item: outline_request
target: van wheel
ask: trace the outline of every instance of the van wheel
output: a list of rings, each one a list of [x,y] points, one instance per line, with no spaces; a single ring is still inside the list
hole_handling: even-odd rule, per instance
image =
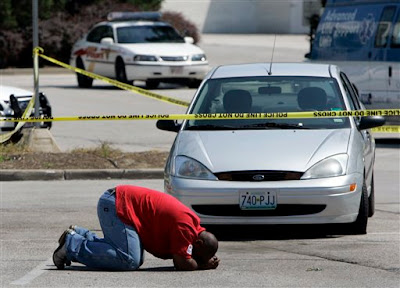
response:
[[[368,198],[368,217],[372,217],[374,215],[375,211],[375,201],[374,184],[374,176],[372,173],[371,188],[371,192],[369,197]]]
[[[93,79],[80,73],[76,73],[77,77],[78,86],[81,88],[90,88],[92,87]],[[84,70],[85,70],[84,64],[81,58],[77,58],[76,63],[76,67],[81,69]]]
[[[364,179],[360,204],[359,211],[356,221],[352,223],[348,224],[344,224],[346,228],[345,230],[345,234],[356,235],[362,235],[367,234],[367,229],[368,217],[369,213],[368,211],[369,205],[367,187]]]
[[[125,66],[124,61],[120,58],[118,58],[115,65],[115,69],[116,77],[117,81],[128,84],[129,82],[127,78]]]

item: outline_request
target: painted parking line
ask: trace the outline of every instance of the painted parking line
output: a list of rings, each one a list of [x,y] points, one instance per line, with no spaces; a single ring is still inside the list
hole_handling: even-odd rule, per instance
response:
[[[20,286],[28,284],[36,278],[48,271],[48,267],[50,266],[54,266],[53,261],[52,263],[52,258],[49,258],[49,259],[43,262],[38,265],[32,270],[19,279],[14,281],[9,284],[13,285],[17,285]]]

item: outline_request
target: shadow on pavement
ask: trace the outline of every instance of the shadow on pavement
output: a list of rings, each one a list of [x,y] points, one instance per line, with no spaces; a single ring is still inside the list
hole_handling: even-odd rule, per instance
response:
[[[379,148],[388,148],[399,149],[400,147],[400,139],[398,138],[378,138],[380,139],[375,139],[376,147]]]
[[[342,237],[336,235],[338,231],[338,227],[331,225],[201,225],[216,236],[219,241],[241,241],[264,240],[278,240],[301,239],[330,238]]]

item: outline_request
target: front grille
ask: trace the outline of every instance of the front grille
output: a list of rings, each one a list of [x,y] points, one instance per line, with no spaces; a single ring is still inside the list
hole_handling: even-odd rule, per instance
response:
[[[232,172],[227,172],[215,173],[216,177],[220,180],[229,181],[254,181],[258,182],[263,181],[273,181],[296,180],[300,180],[303,174],[302,172],[284,171],[234,171]]]
[[[326,208],[326,205],[297,204],[278,204],[277,208],[273,210],[241,210],[239,205],[191,205],[194,211],[200,214],[211,216],[237,216],[248,217],[271,216],[284,216],[307,215],[314,214],[318,213],[322,211]]]
[[[169,61],[173,62],[180,61],[186,61],[188,60],[188,56],[160,56],[160,58],[164,61]]]

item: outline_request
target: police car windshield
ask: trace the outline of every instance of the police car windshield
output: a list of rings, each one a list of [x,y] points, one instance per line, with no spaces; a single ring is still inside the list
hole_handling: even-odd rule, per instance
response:
[[[184,39],[175,31],[175,29],[169,26],[161,26],[149,25],[147,26],[133,26],[123,27],[117,28],[117,37],[118,43],[179,43],[185,43]]]
[[[219,130],[215,126],[223,125],[233,127],[237,130],[244,129],[336,129],[349,127],[348,117],[338,118],[318,118],[318,113],[323,114],[331,113],[335,111],[346,110],[342,95],[335,79],[320,77],[308,77],[271,76],[267,77],[249,77],[233,78],[211,79],[206,82],[196,99],[190,114],[198,114],[199,119],[204,115],[220,115],[210,120],[188,120],[184,129],[197,130]],[[315,113],[316,118],[286,118],[286,112],[304,112],[306,111]],[[224,115],[239,116],[244,113],[251,113],[256,117],[265,117],[261,119],[224,119]],[[211,125],[215,125],[209,129],[203,129],[202,125]],[[274,119],[274,115],[282,118]]]

